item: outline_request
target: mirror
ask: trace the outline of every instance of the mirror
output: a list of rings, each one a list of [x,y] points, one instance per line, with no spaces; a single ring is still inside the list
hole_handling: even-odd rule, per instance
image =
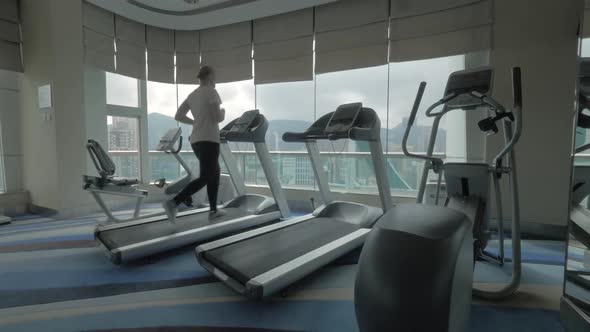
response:
[[[572,172],[570,202],[571,202],[568,229],[564,291],[561,308],[562,321],[568,330],[588,330],[590,326],[590,269],[590,38],[581,39],[579,64],[576,112],[574,123],[575,129]]]

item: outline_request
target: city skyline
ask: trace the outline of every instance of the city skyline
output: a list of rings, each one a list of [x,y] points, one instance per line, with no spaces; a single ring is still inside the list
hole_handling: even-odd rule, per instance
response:
[[[376,181],[372,167],[372,163],[368,155],[342,155],[337,152],[366,152],[366,147],[361,143],[355,142],[343,143],[342,147],[335,147],[329,142],[320,142],[320,151],[325,152],[336,152],[336,154],[321,157],[331,185],[344,190],[367,190],[371,192],[376,191]],[[304,145],[284,142],[275,138],[267,143],[281,184],[286,186],[304,188],[313,186],[315,181],[309,157],[305,152]],[[109,127],[109,151],[121,151],[112,156],[118,170],[117,175],[128,177],[139,177],[140,161],[137,145],[138,130],[136,119],[112,117]],[[150,181],[165,179],[171,181],[185,174],[177,161],[169,155],[154,151],[161,135],[178,124],[172,117],[158,113],[149,113],[148,120],[149,161],[151,170]],[[246,151],[253,151],[253,146],[242,143],[241,148],[238,144],[232,147],[238,158],[238,168],[248,184],[266,185],[266,180],[255,154]],[[406,158],[401,161],[390,161],[388,168],[393,189],[406,190],[417,185],[418,171],[416,161]],[[307,127],[312,123],[304,121],[275,120],[270,122],[267,137],[281,137],[285,131],[291,131],[295,128]],[[430,126],[415,126],[409,141],[410,150],[423,150],[430,134]],[[192,151],[183,150],[182,157],[187,163],[192,171],[198,174],[199,164]],[[389,130],[382,129],[382,137],[387,136],[395,140],[403,135],[405,120],[396,127]],[[190,132],[191,126],[183,125],[185,147],[189,147],[187,131]],[[442,129],[439,133],[439,148],[444,147],[446,132]],[[272,154],[272,151],[282,151],[282,155]],[[299,152],[295,155],[289,155],[289,152]]]
[[[303,131],[316,119],[323,114],[335,110],[338,105],[350,102],[362,102],[365,107],[374,108],[381,120],[381,134],[384,150],[390,152],[401,151],[401,138],[405,130],[404,120],[409,114],[420,81],[427,81],[428,85],[423,98],[417,121],[410,138],[409,149],[416,151],[425,150],[430,132],[431,120],[423,115],[426,107],[443,96],[447,78],[450,73],[464,68],[463,56],[451,57],[390,64],[382,66],[315,75],[313,81],[294,82],[254,85],[253,80],[219,84],[216,86],[226,110],[226,118],[220,126],[241,115],[244,111],[257,108],[269,119],[270,124],[267,139],[270,151],[305,151],[304,144],[289,144],[282,141],[282,134],[286,131]],[[173,119],[179,104],[198,86],[147,82],[148,146],[152,151],[166,129],[180,125]],[[283,185],[310,186],[314,181],[308,157],[302,156],[284,158],[273,157]],[[352,181],[356,187],[375,186],[368,163],[360,158],[353,167],[347,160],[342,162],[344,166],[330,169],[330,182],[350,188]],[[132,107],[139,107],[137,96],[138,92],[138,80],[122,78],[122,84],[118,86],[115,74],[106,74],[113,77],[107,80],[107,101],[120,103]],[[171,178],[180,174],[180,167],[170,156],[150,154],[152,173],[148,176],[153,179],[161,177]],[[401,162],[396,159],[392,161],[392,177],[400,173],[402,180],[398,182],[402,188],[405,182],[413,185],[416,180],[420,163],[405,157]],[[250,156],[244,156],[241,166],[247,182],[254,183],[265,182],[254,159],[250,160]],[[319,150],[324,152],[364,151],[362,147],[344,140],[339,142],[322,142]],[[439,132],[436,152],[446,152],[446,123],[443,119]],[[139,153],[124,162],[128,165],[120,167],[139,175]],[[191,151],[187,140],[192,127],[180,124],[183,129],[184,142],[183,151]],[[193,169],[197,169],[198,163],[190,152],[183,154]],[[252,144],[241,143],[230,146],[235,150],[253,150]],[[112,147],[133,143],[129,140],[119,139]],[[349,168],[349,173],[344,172],[342,167]],[[120,147],[129,149],[129,145]]]

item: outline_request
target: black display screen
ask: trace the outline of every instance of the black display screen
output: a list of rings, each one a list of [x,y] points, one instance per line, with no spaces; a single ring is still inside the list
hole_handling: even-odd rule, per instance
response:
[[[325,133],[328,134],[342,133],[347,131],[351,129],[362,107],[362,103],[355,103],[351,104],[342,105],[335,111],[327,125],[325,129]]]

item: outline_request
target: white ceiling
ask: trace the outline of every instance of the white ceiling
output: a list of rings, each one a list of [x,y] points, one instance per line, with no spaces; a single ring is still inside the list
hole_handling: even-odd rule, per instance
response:
[[[183,0],[86,0],[96,5],[120,15],[149,25],[178,30],[194,30],[240,22],[306,8],[339,0],[198,0],[196,4],[191,4]]]
[[[157,9],[176,12],[180,12],[192,10],[199,8],[209,7],[210,6],[226,2],[231,2],[231,0],[196,0],[197,3],[195,4],[190,3],[184,0],[168,0],[164,1],[160,0],[135,0],[138,2],[146,6]]]

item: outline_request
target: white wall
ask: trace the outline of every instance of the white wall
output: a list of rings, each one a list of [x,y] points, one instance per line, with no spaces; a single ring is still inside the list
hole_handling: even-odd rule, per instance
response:
[[[25,187],[30,191],[32,204],[57,210],[65,216],[84,209],[91,204],[88,196],[81,188],[81,176],[86,170],[86,154],[84,146],[86,139],[86,121],[84,109],[84,76],[82,38],[82,0],[39,1],[33,0],[21,0],[21,12],[23,29],[24,77],[22,87],[21,101],[23,117],[22,121]],[[53,95],[53,118],[45,122],[38,112],[37,87],[43,84],[51,84]]]
[[[576,33],[580,17],[583,11],[583,0],[562,1],[510,0],[496,0],[495,5],[494,47],[491,57],[491,63],[495,68],[494,96],[505,105],[512,105],[510,70],[512,66],[520,66],[522,70],[523,92],[523,135],[517,147],[517,157],[519,177],[522,222],[565,225],[567,219],[573,112],[575,95],[577,64],[577,38]],[[501,135],[488,139],[486,150],[487,157],[491,158],[499,150]],[[505,194],[505,200],[510,198]]]
[[[58,169],[57,156],[56,127],[54,121],[44,122],[38,111],[37,86],[52,83],[55,70],[53,65],[54,55],[52,36],[52,27],[49,13],[51,5],[49,1],[24,0],[20,2],[21,8],[22,27],[24,44],[23,49],[24,74],[21,87],[22,137],[23,159],[24,163],[23,172],[24,186],[29,192],[33,204],[53,209],[59,209]]]
[[[19,96],[20,82],[23,74],[9,71],[0,70],[0,124],[1,144],[0,157],[4,164],[5,188],[5,192],[15,192],[23,190],[22,172],[23,158],[20,128],[21,118],[19,100]]]
[[[87,139],[93,139],[99,142],[103,148],[108,148],[107,117],[106,92],[106,77],[105,72],[90,66],[86,66],[84,78],[84,107],[86,118],[85,122]],[[98,175],[96,169],[87,153],[87,173]]]
[[[86,153],[85,149],[86,135],[84,104],[84,80],[82,18],[82,0],[61,0],[59,1],[51,1],[50,12],[53,27],[52,42],[55,52],[54,66],[55,72],[53,78],[54,88],[55,115],[59,187],[61,200],[59,210],[63,213],[72,212],[89,203],[88,196],[81,188],[81,176],[86,170]]]

